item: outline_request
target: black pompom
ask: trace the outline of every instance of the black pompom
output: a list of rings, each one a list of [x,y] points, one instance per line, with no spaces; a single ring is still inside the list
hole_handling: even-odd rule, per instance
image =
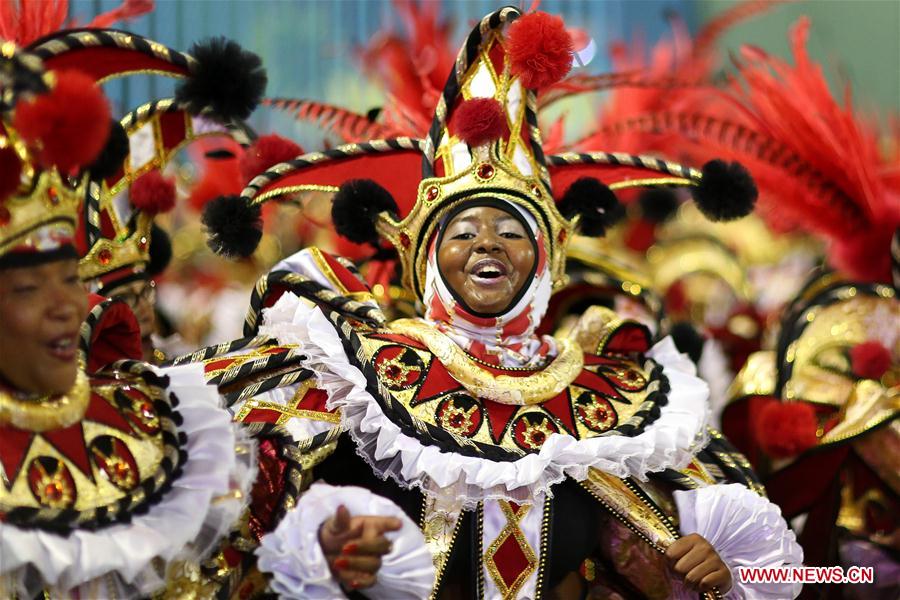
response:
[[[379,236],[375,226],[378,215],[386,211],[396,216],[399,212],[396,202],[388,191],[374,181],[367,179],[358,179],[345,182],[334,196],[332,207],[332,221],[338,234],[355,243],[369,243],[377,247],[379,243]]]
[[[671,336],[677,349],[681,352],[688,355],[695,364],[699,363],[702,353],[705,340],[693,325],[687,322],[678,322],[673,325],[670,331]]]
[[[103,149],[91,165],[86,169],[94,180],[105,179],[115,174],[122,168],[130,150],[129,139],[125,130],[117,119],[112,119],[110,131]]]
[[[218,254],[232,258],[244,258],[250,256],[258,245],[262,236],[262,224],[261,211],[259,205],[251,205],[242,196],[219,196],[207,204],[204,209],[202,220],[207,229],[209,247]]]
[[[749,172],[738,162],[727,163],[721,160],[713,160],[705,164],[702,169],[702,178],[698,186],[692,188],[693,195],[699,209],[712,221],[728,221],[744,217],[752,211],[759,192]]]
[[[663,223],[673,217],[678,208],[679,204],[678,199],[673,190],[668,188],[654,187],[642,191],[638,200],[642,215],[645,220],[658,224]]]
[[[222,37],[215,37],[193,45],[189,53],[197,60],[189,78],[179,85],[176,91],[176,100],[186,105],[190,112],[196,114],[207,109],[212,117],[224,122],[247,118],[257,106],[265,92],[267,76],[261,60],[256,54],[245,50],[235,42]]]
[[[149,278],[155,277],[161,274],[167,268],[171,261],[172,257],[172,249],[171,240],[167,232],[155,223],[153,223],[150,234],[149,257],[149,262],[146,268],[146,273]]]
[[[623,218],[625,214],[624,208],[614,193],[605,185],[597,179],[589,177],[584,177],[575,181],[566,191],[558,205],[559,212],[567,219],[571,219],[581,214],[580,231],[582,235],[597,237],[603,236],[607,229]]]

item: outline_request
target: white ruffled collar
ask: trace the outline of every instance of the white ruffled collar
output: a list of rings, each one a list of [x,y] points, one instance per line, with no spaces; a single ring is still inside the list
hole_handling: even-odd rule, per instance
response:
[[[341,409],[343,426],[355,440],[358,452],[381,477],[390,477],[403,487],[420,487],[426,494],[453,498],[470,508],[484,499],[503,499],[525,504],[568,476],[579,481],[587,477],[588,468],[596,468],[619,477],[634,477],[645,481],[649,473],[684,467],[704,444],[709,413],[707,385],[695,375],[693,364],[676,350],[671,338],[663,339],[648,354],[662,365],[671,387],[666,404],[655,421],[635,437],[613,436],[578,440],[568,435],[552,435],[538,453],[526,455],[516,461],[500,462],[443,451],[402,433],[401,429],[382,412],[378,403],[367,391],[364,374],[349,362],[342,343],[333,326],[319,309],[286,293],[272,309],[266,311],[261,332],[276,337],[280,343],[302,344],[309,358],[307,366],[317,373],[319,384],[328,392],[328,409]]]

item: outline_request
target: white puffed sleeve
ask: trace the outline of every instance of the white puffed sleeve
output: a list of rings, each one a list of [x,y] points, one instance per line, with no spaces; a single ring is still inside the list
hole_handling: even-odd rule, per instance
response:
[[[738,580],[738,567],[800,567],[804,553],[783,518],[779,507],[740,484],[728,484],[674,492],[682,535],[699,534],[713,546],[732,573],[733,587],[725,597],[729,599],[762,598],[780,599],[794,598],[801,592],[802,583],[744,583]]]
[[[384,599],[415,600],[429,596],[434,585],[435,573],[431,557],[422,534],[416,524],[392,501],[359,487],[315,484],[300,499],[296,507],[287,514],[274,531],[263,537],[257,552],[259,570],[272,575],[271,589],[282,598],[293,600],[331,600],[345,597],[338,582],[332,576],[318,541],[318,532],[321,525],[334,514],[339,505],[343,505],[355,516],[375,516],[394,517],[403,521],[400,531],[386,533],[392,544],[392,551],[383,558],[375,586],[363,590],[366,596],[374,600]]]

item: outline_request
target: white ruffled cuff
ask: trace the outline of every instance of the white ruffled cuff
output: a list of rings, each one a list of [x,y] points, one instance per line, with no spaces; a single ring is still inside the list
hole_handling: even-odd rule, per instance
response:
[[[697,533],[709,542],[732,572],[733,587],[725,597],[729,599],[762,598],[780,599],[796,597],[801,591],[802,583],[744,583],[738,580],[738,567],[789,567],[802,565],[803,552],[776,505],[739,484],[727,484],[674,492],[682,534]]]
[[[420,529],[396,504],[363,488],[350,486],[332,486],[320,483],[312,486],[272,532],[262,538],[260,546],[256,551],[260,571],[272,574],[271,588],[279,597],[290,600],[328,600],[345,597],[338,583],[332,576],[318,540],[318,533],[322,523],[333,515],[337,507],[342,504],[354,515],[399,517],[403,524],[401,530],[386,534],[392,540],[392,551],[383,558],[376,585],[365,590],[365,595],[374,600],[384,599],[411,600],[428,597],[434,585],[435,573],[431,557]]]

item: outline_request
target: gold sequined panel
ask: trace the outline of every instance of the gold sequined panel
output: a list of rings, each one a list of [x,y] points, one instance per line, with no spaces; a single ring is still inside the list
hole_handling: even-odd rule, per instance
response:
[[[121,380],[91,380],[91,398],[82,420],[68,427],[49,430],[38,433],[15,428],[10,425],[0,427],[0,513],[18,507],[42,509],[71,509],[81,512],[109,505],[127,496],[144,496],[139,484],[146,479],[157,476],[162,459],[167,455],[162,433],[170,424],[162,424],[155,401],[162,399],[162,391],[136,378]]]
[[[579,374],[552,399],[538,403],[525,405],[503,404],[474,397],[459,380],[450,375],[450,370],[423,345],[403,335],[392,333],[377,333],[360,337],[361,347],[360,356],[366,369],[378,380],[381,394],[389,413],[398,403],[402,408],[392,414],[409,413],[411,423],[420,431],[435,427],[449,433],[453,443],[477,452],[489,446],[499,447],[516,455],[537,451],[552,434],[560,433],[583,439],[608,434],[631,433],[641,428],[656,400],[660,383],[653,371],[654,363],[640,364],[622,357],[583,355],[583,366]],[[488,366],[466,354],[465,364],[453,364],[453,373],[463,371],[501,373],[510,377],[538,379],[545,375],[541,370],[499,369]]]

